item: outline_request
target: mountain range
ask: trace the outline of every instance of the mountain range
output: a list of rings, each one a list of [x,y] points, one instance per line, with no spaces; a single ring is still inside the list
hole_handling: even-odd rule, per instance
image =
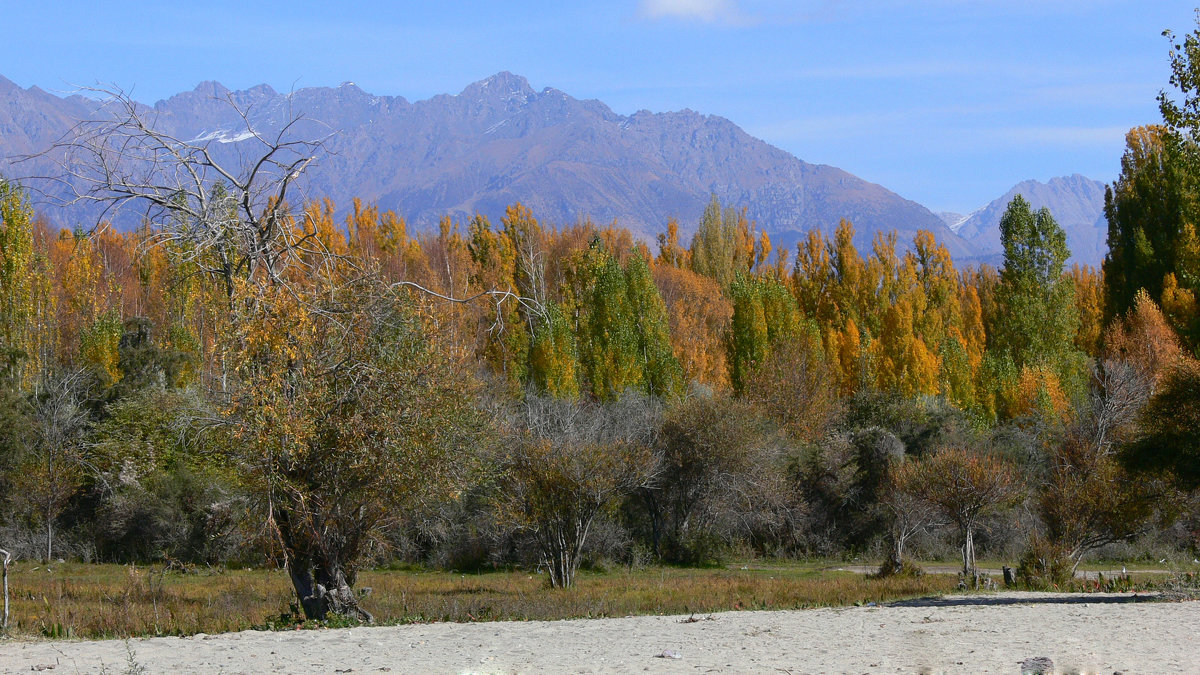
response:
[[[939,214],[955,233],[969,242],[975,251],[971,259],[996,264],[1002,261],[1003,249],[1001,245],[999,222],[1010,201],[1020,193],[1033,209],[1049,208],[1056,221],[1066,231],[1068,247],[1072,254],[1069,262],[1098,265],[1107,251],[1107,221],[1104,215],[1105,184],[1077,174],[1053,178],[1044,183],[1034,180],[1023,181],[984,207],[966,216],[955,214]]]
[[[620,115],[598,100],[579,100],[551,87],[535,92],[524,78],[504,72],[467,86],[460,93],[411,102],[401,97],[373,96],[352,83],[280,93],[265,85],[234,92],[213,81],[145,107],[161,130],[208,146],[225,158],[254,151],[246,122],[258,130],[276,130],[296,112],[316,122],[305,130],[330,136],[327,153],[305,171],[307,195],[331,198],[344,210],[355,196],[397,212],[419,227],[430,227],[446,214],[462,221],[479,212],[497,222],[507,205],[521,201],[545,222],[564,225],[589,217],[597,223],[617,222],[648,241],[674,217],[685,234],[692,230],[713,194],[729,205],[746,206],[748,215],[780,246],[791,246],[812,227],[830,233],[844,217],[856,225],[858,246],[867,248],[876,231],[896,230],[902,243],[922,229],[931,230],[958,260],[994,262],[999,251],[998,220],[1012,193],[1021,192],[1035,206],[1048,205],[1067,230],[1077,260],[1095,264],[1103,255],[1103,184],[1079,176],[1021,183],[1002,198],[965,217],[933,213],[923,206],[833,166],[809,163],[750,135],[727,119],[690,111]],[[14,158],[45,149],[69,131],[76,120],[95,116],[97,101],[81,95],[57,96],[33,86],[25,90],[0,76],[0,157]],[[0,169],[10,176],[45,175],[54,168],[38,160]],[[57,213],[49,203],[38,206],[64,225],[97,216],[92,213]],[[249,112],[244,121],[229,102]]]

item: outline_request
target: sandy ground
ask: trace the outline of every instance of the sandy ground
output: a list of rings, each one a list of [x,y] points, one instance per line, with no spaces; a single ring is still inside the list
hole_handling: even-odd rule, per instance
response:
[[[1058,672],[1113,673],[1200,673],[1199,602],[1146,602],[1129,595],[1060,595],[1008,592],[996,595],[932,599],[887,606],[791,611],[722,613],[692,621],[676,616],[519,623],[441,624],[315,631],[247,632],[209,636],[85,642],[0,642],[0,673],[126,673],[129,669],[128,652],[147,673],[620,673],[1020,673],[1023,659],[1040,656],[1052,658]]]

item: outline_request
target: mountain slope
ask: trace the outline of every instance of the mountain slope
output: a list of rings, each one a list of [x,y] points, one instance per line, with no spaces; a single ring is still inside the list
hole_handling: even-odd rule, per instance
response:
[[[602,224],[615,220],[647,240],[664,229],[668,218],[677,218],[685,232],[692,230],[713,193],[729,204],[748,207],[748,214],[780,244],[789,246],[812,227],[831,232],[843,217],[857,225],[857,243],[866,248],[876,231],[896,229],[904,243],[919,229],[931,230],[960,258],[975,252],[927,208],[832,166],[810,164],[747,134],[727,119],[689,111],[619,115],[597,100],[577,100],[551,87],[535,92],[524,78],[501,72],[459,92],[412,103],[400,97],[371,96],[350,82],[336,88],[311,88],[284,95],[264,85],[236,93],[210,81],[152,106],[159,126],[178,137],[207,143],[219,157],[253,153],[253,143],[226,98],[249,110],[249,121],[256,129],[275,130],[295,111],[314,121],[301,129],[312,136],[336,132],[329,142],[330,152],[307,171],[306,196],[332,198],[343,209],[357,196],[398,212],[420,227],[433,226],[445,213],[462,220],[478,212],[497,220],[508,205],[521,200],[546,222],[567,225],[587,216]],[[3,80],[0,84],[0,155],[13,156],[44,148],[94,105],[82,97],[59,98],[32,88],[24,91]]]
[[[1046,184],[1032,179],[1019,183],[1003,195],[967,217],[954,227],[955,231],[975,249],[978,259],[993,263],[1002,261],[1003,249],[1001,245],[999,223],[1009,203],[1017,194],[1021,194],[1035,211],[1046,206],[1067,235],[1067,243],[1072,253],[1070,261],[1082,264],[1099,265],[1106,252],[1107,223],[1103,214],[1105,184],[1076,174],[1071,176],[1051,178]]]

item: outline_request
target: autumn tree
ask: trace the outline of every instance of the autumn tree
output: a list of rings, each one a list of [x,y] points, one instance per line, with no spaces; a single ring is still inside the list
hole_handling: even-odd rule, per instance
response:
[[[1021,491],[1017,474],[1014,469],[996,456],[958,447],[944,447],[918,465],[917,476],[914,480],[919,487],[921,497],[934,505],[942,516],[958,528],[963,564],[962,574],[970,580],[976,576],[974,539],[983,517],[992,512],[1014,505],[1019,499]]]
[[[530,345],[529,324],[515,303],[505,303],[496,308],[496,313],[482,316],[484,341],[483,356],[494,370],[503,374],[509,385],[515,389],[526,381]],[[469,249],[475,272],[471,284],[478,289],[497,289],[517,293],[518,251],[512,238],[501,232],[493,231],[487,217],[477,215],[469,224]]]
[[[318,285],[309,291],[296,288],[255,289],[248,314],[237,322],[240,348],[235,358],[240,383],[228,411],[246,454],[236,453],[233,459],[246,470],[266,502],[269,520],[277,532],[291,580],[307,616],[319,619],[332,612],[371,620],[353,592],[358,562],[372,535],[417,498],[453,484],[454,467],[461,463],[453,450],[468,442],[473,427],[469,381],[433,343],[431,334],[404,300],[364,285]]]
[[[533,384],[537,389],[555,397],[573,399],[580,394],[580,368],[576,339],[570,324],[561,307],[553,302],[545,306],[545,317],[535,329],[530,356],[529,370]]]
[[[728,372],[724,339],[731,319],[732,309],[728,298],[714,281],[689,270],[656,263],[652,271],[653,278],[666,307],[669,335],[673,351],[681,367],[685,381],[696,381],[711,387],[722,388],[728,386]]]
[[[1069,272],[1073,282],[1075,300],[1080,320],[1079,328],[1075,340],[1076,349],[1093,357],[1099,354],[1102,348],[1102,335],[1105,324],[1104,315],[1104,290],[1103,275],[1097,270],[1089,266],[1073,265]]]
[[[819,348],[819,337],[811,333],[808,340],[794,339],[783,341],[768,352],[760,366],[751,372],[742,391],[744,398],[752,403],[793,439],[811,442],[819,438],[836,419],[838,408],[838,392],[830,386],[831,370]]]
[[[1037,494],[1036,506],[1046,528],[1046,539],[1064,553],[1072,576],[1087,553],[1111,543],[1129,540],[1143,533],[1155,511],[1154,499],[1162,493],[1152,481],[1135,479],[1118,461],[1112,443],[1095,437],[1096,426],[1086,417],[1068,429],[1064,438],[1054,443],[1048,454],[1049,468],[1045,483]],[[1088,416],[1103,414],[1104,396],[1110,398],[1122,395],[1119,391],[1099,392]],[[1127,374],[1110,372],[1107,376],[1109,388],[1120,387],[1116,380]]]
[[[65,152],[67,177],[79,188],[76,198],[114,208],[136,204],[157,229],[156,242],[180,249],[202,278],[217,286],[224,298],[227,321],[220,347],[230,362],[223,379],[227,422],[240,430],[236,461],[258,488],[265,518],[277,535],[296,595],[307,616],[320,619],[331,612],[370,619],[352,591],[358,562],[373,532],[415,493],[446,486],[453,478],[449,450],[472,430],[465,387],[470,386],[430,341],[427,328],[401,295],[433,292],[407,280],[388,285],[337,250],[341,243],[324,220],[324,210],[297,213],[288,203],[305,171],[323,152],[323,140],[300,137],[300,119],[289,119],[270,133],[254,127],[233,101],[228,101],[248,133],[241,166],[226,166],[215,160],[205,140],[181,140],[166,132],[123,92],[112,92],[104,117],[84,122],[54,152]],[[520,297],[512,287],[485,285],[476,297],[515,301]]]
[[[677,219],[671,218],[668,222],[666,232],[658,234],[656,238],[659,248],[659,254],[655,261],[657,265],[679,269],[691,267],[691,253],[681,245],[679,235],[679,225]]]
[[[1119,460],[1119,449],[1139,437],[1139,419],[1150,397],[1158,390],[1165,376],[1189,362],[1178,339],[1159,310],[1144,289],[1138,293],[1133,309],[1106,330],[1104,351],[1092,365],[1089,395],[1060,436],[1049,441],[1047,449],[1048,470],[1034,501],[1046,529],[1045,538],[1048,550],[1036,552],[1044,558],[1059,554],[1066,563],[1057,567],[1048,561],[1037,566],[1043,569],[1073,572],[1088,552],[1111,543],[1132,539],[1146,530],[1164,491],[1157,480],[1133,476]],[[1033,541],[1030,548],[1037,549],[1040,540]]]

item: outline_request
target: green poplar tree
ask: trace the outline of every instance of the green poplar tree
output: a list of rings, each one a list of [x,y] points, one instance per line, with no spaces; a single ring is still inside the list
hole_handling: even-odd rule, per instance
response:
[[[534,333],[530,361],[530,374],[535,386],[556,398],[576,399],[580,392],[578,376],[579,367],[575,336],[565,314],[557,303],[549,302],[546,308],[546,317]]]
[[[32,211],[22,190],[13,183],[0,179],[0,376],[7,374],[19,385],[34,375],[28,367],[29,360],[36,355],[31,347],[33,339],[31,329],[34,323],[33,282],[33,266],[34,252],[31,219]]]
[[[1061,363],[1072,349],[1079,322],[1072,281],[1064,272],[1065,262],[1069,256],[1065,234],[1046,207],[1033,214],[1028,202],[1018,194],[1009,204],[1000,222],[1004,261],[996,294],[997,311],[992,332],[992,342],[996,352],[1009,356],[1018,369],[1026,364]]]
[[[638,341],[639,357],[643,364],[643,380],[645,390],[652,396],[666,397],[681,393],[683,381],[682,369],[671,347],[669,326],[666,306],[652,278],[647,262],[639,254],[631,255],[626,265],[626,286],[628,302]]]
[[[729,363],[731,384],[737,393],[742,391],[756,367],[764,361],[768,353],[769,335],[767,322],[759,284],[753,280],[739,276],[733,283],[730,290],[733,311],[728,340]]]
[[[579,350],[584,356],[584,368],[592,394],[600,400],[613,400],[628,388],[642,386],[642,369],[638,357],[638,341],[627,291],[626,277],[618,261],[605,252],[601,264],[595,268],[595,276],[590,285],[590,296],[581,338],[586,345]]]
[[[1105,213],[1108,224],[1108,252],[1103,263],[1106,320],[1123,315],[1131,308],[1139,290],[1145,289],[1155,302],[1161,303],[1166,276],[1173,273],[1190,290],[1197,292],[1200,279],[1182,278],[1180,254],[1184,249],[1185,228],[1196,212],[1183,139],[1160,125],[1133,129],[1127,135],[1127,147],[1121,161],[1121,173],[1116,182],[1105,191]]]

